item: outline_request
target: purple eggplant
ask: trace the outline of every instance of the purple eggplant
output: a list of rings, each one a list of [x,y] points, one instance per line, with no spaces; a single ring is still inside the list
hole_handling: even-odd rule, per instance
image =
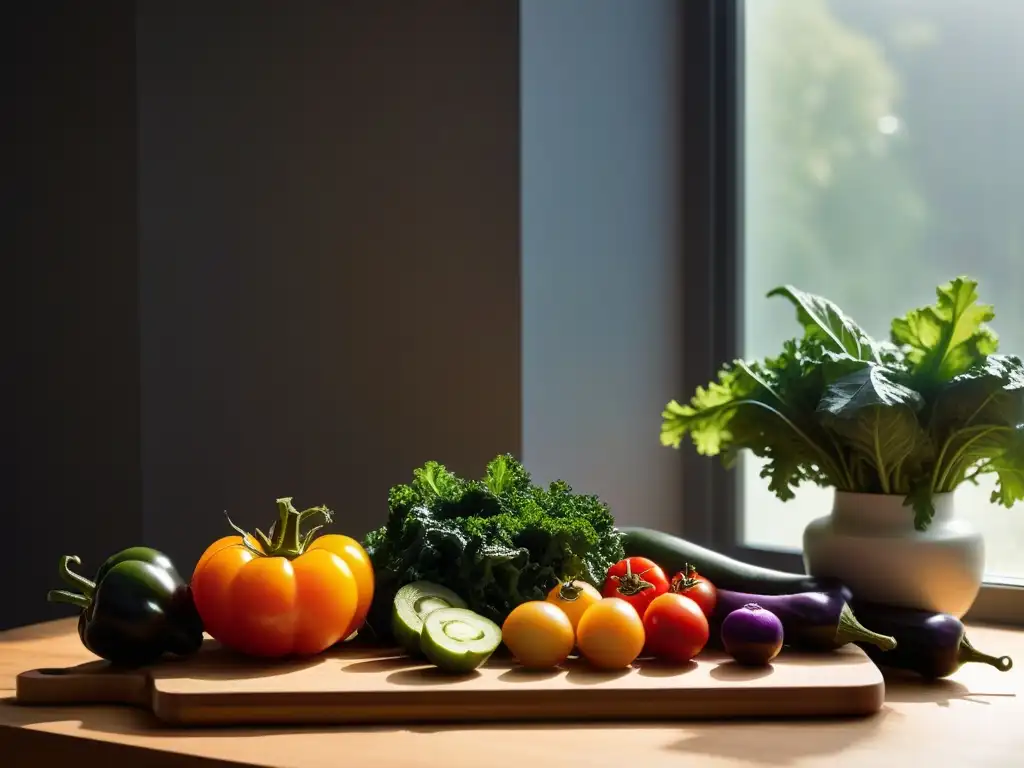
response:
[[[883,653],[870,646],[861,646],[878,666],[911,671],[929,679],[943,678],[953,674],[965,663],[975,662],[988,664],[1004,672],[1012,668],[1012,660],[1007,656],[998,657],[979,652],[968,640],[963,623],[953,615],[857,602],[856,607],[857,614],[872,626],[895,637],[898,644],[895,650]]]
[[[753,602],[776,615],[783,625],[786,645],[803,650],[831,650],[853,642],[868,643],[886,651],[896,647],[896,640],[891,636],[882,635],[862,625],[848,604],[846,590],[840,589],[772,596],[743,593],[719,589],[713,617],[718,624],[733,611]]]
[[[720,638],[726,652],[738,663],[743,665],[762,666],[769,664],[781,651],[784,638],[784,629],[778,617],[753,602],[728,614],[722,621]]]

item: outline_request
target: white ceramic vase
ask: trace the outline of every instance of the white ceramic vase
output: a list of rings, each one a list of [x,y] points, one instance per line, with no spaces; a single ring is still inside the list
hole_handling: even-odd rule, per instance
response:
[[[968,521],[956,518],[956,506],[952,492],[934,496],[935,516],[925,532],[914,529],[914,510],[905,506],[903,496],[836,491],[831,514],[814,520],[806,527],[803,538],[805,567],[810,575],[838,578],[849,587],[857,600],[949,613],[959,618],[965,614],[975,600],[983,580],[984,568],[984,542],[981,534]]]

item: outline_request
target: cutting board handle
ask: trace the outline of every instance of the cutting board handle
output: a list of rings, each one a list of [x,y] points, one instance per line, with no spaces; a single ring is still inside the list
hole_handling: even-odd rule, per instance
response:
[[[151,696],[151,679],[145,670],[113,670],[104,661],[67,668],[43,668],[20,673],[16,679],[16,699],[19,703],[35,705],[95,704],[104,703],[148,706]]]

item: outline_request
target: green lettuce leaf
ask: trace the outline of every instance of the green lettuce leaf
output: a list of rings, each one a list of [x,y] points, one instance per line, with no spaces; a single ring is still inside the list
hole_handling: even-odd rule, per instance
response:
[[[902,372],[872,363],[839,379],[826,388],[817,408],[818,419],[840,438],[853,454],[850,461],[858,467],[866,465],[874,469],[870,476],[878,480],[878,488],[860,487],[865,491],[892,493],[903,485],[904,463],[914,455],[922,456],[927,450],[928,436],[919,424],[917,414],[924,406],[924,399],[920,394],[897,381]]]
[[[988,474],[996,475],[997,485],[990,498],[991,502],[1008,508],[1024,499],[1024,424],[1013,427],[999,427],[987,425],[964,429],[954,435],[955,457],[952,461],[939,459],[935,467],[935,474],[916,483],[907,498],[915,511],[915,527],[924,531],[934,517],[933,493],[953,491],[960,484],[966,481],[976,481],[977,477]]]
[[[975,481],[979,475],[997,474],[997,486],[991,501],[1009,506],[1024,497],[1024,453],[1021,424],[1024,420],[1024,365],[1018,357],[991,354],[981,362],[944,385],[935,397],[929,422],[929,434],[937,450],[928,475],[919,479],[911,494],[918,527],[923,529],[931,520],[934,513],[932,494],[953,491],[964,481]]]
[[[952,490],[967,477],[972,468],[981,463],[998,461],[1004,466],[1017,456],[1013,449],[1020,425],[1024,420],[1024,366],[1018,357],[994,355],[950,382],[937,397],[932,418],[932,431],[941,441],[942,446],[933,475],[933,490],[937,492]]]
[[[1024,437],[1024,367],[1018,357],[998,355],[998,338],[986,324],[994,318],[993,307],[979,302],[976,281],[962,276],[936,288],[936,303],[892,320],[888,341],[874,340],[833,302],[785,284],[767,294],[786,298],[795,308],[803,335],[783,343],[781,354],[758,362],[735,360],[722,367],[716,380],[697,390],[686,404],[672,400],[662,413],[661,443],[677,448],[688,435],[699,454],[718,457],[729,468],[743,450],[765,460],[762,475],[777,498],[790,500],[799,484],[810,482],[843,490],[903,494],[915,510],[915,525],[925,529],[934,515],[933,498],[983,474],[996,474],[997,488],[992,500],[1008,505],[1024,497]]]
[[[933,428],[943,433],[977,424],[993,424],[1013,427],[1024,421],[1024,365],[1019,357],[1006,355],[990,355],[984,361],[955,377],[939,391],[936,397],[932,418]]]
[[[995,317],[993,306],[978,303],[977,281],[961,277],[937,288],[937,301],[935,305],[916,309],[891,322],[891,341],[905,350],[906,358],[911,365],[916,389],[927,392],[982,363],[987,355],[995,354],[998,349],[998,338],[985,324]]]
[[[825,355],[818,338],[786,342],[782,355],[759,363],[738,361],[723,367],[717,380],[697,390],[688,404],[671,401],[662,412],[661,442],[676,448],[687,434],[699,454],[719,457],[727,468],[733,466],[740,451],[745,449],[767,461],[760,475],[769,480],[769,489],[781,500],[793,499],[795,489],[805,482],[848,487],[850,480],[841,456],[813,415],[827,382],[827,372],[845,370],[851,365],[864,365],[840,354]]]
[[[768,297],[781,296],[787,299],[796,307],[798,320],[805,329],[805,338],[819,340],[825,350],[845,354],[855,359],[880,361],[877,343],[836,305],[828,299],[802,291],[790,285],[777,287],[768,293]]]
[[[980,471],[995,473],[997,477],[997,486],[991,496],[991,502],[1008,508],[1019,502],[1024,500],[1024,424],[1017,426],[1013,432],[1004,435],[1002,452],[982,467]]]

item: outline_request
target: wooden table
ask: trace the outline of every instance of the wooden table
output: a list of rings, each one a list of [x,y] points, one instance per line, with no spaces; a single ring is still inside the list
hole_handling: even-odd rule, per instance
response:
[[[972,642],[986,652],[1014,657],[1020,666],[1005,674],[983,665],[967,665],[952,678],[932,684],[904,678],[888,678],[885,707],[869,719],[839,721],[675,723],[610,726],[606,724],[453,728],[419,727],[376,729],[229,729],[210,731],[177,731],[159,727],[150,715],[128,707],[33,708],[11,704],[16,674],[30,668],[70,666],[93,658],[79,645],[73,621],[63,620],[0,633],[0,761],[4,766],[98,765],[108,760],[151,768],[238,765],[296,767],[331,766],[418,768],[432,766],[447,768],[635,767],[676,766],[830,766],[854,768],[1024,766],[1024,632],[977,627],[971,629]]]

